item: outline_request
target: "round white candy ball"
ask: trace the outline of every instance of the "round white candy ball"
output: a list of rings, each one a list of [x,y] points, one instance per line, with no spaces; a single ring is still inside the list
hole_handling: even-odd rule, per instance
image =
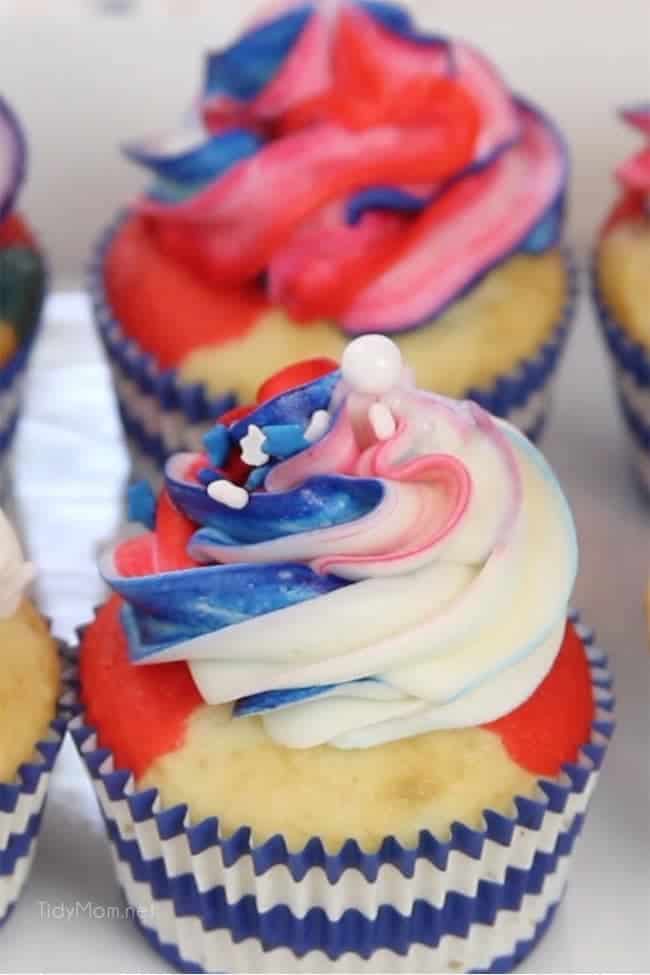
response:
[[[344,379],[351,388],[357,392],[372,395],[382,395],[399,384],[402,373],[402,361],[401,354],[396,344],[387,337],[379,335],[364,335],[351,342],[344,351],[342,362],[342,374]]]

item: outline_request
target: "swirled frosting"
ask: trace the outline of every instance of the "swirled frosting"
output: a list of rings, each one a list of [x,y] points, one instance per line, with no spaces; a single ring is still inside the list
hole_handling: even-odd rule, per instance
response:
[[[524,437],[471,402],[457,402],[415,390],[392,342],[379,336],[365,336],[347,347],[341,371],[319,361],[299,365],[266,384],[256,407],[239,409],[208,435],[206,455],[183,454],[170,459],[154,530],[116,545],[103,560],[104,578],[124,598],[123,620],[134,664],[185,660],[207,704],[233,703],[235,716],[260,714],[270,736],[289,747],[365,747],[435,729],[482,725],[511,712],[534,692],[551,668],[563,639],[568,601],[576,574],[576,542],[572,518],[561,490],[542,455]],[[138,517],[154,526],[154,499],[141,495]]]
[[[33,579],[34,574],[33,565],[25,561],[15,532],[5,515],[0,510],[0,618],[11,618],[18,608],[26,588]]]
[[[567,156],[559,133],[537,109],[512,95],[492,66],[477,52],[465,44],[421,32],[402,8],[376,1],[294,5],[252,26],[234,45],[208,57],[203,91],[179,133],[126,148],[130,157],[155,172],[155,183],[136,205],[149,220],[163,248],[191,266],[220,289],[261,293],[300,322],[331,318],[349,334],[399,331],[429,322],[496,265],[518,251],[537,253],[557,244],[562,224],[567,177]]]
[[[617,168],[616,177],[621,189],[621,194],[605,225],[604,230],[606,232],[619,223],[645,216],[650,217],[650,103],[622,108],[619,115],[629,125],[635,129],[644,137],[646,145]]]

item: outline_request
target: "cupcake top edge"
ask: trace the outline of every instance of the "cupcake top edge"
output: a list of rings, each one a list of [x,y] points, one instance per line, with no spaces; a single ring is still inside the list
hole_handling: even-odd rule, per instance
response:
[[[348,345],[341,364],[322,359],[299,363],[265,383],[257,403],[226,414],[206,437],[204,453],[175,455],[167,465],[165,487],[158,500],[142,485],[132,495],[132,513],[148,530],[120,541],[103,556],[101,570],[110,587],[123,599],[121,622],[135,667],[185,661],[203,701],[232,705],[234,718],[259,714],[270,737],[287,747],[304,748],[326,743],[341,748],[365,748],[432,730],[485,725],[506,715],[528,700],[550,671],[562,645],[569,601],[577,570],[577,545],[572,515],[556,479],[540,452],[512,427],[471,404],[416,390],[395,344],[383,336],[364,336]]]
[[[8,619],[14,616],[23,598],[26,588],[32,581],[34,577],[34,569],[31,563],[26,561],[15,531],[4,513],[0,509],[0,619]]]
[[[207,56],[202,90],[177,131],[125,147],[127,156],[153,173],[153,182],[134,204],[162,248],[216,288],[253,290],[300,322],[332,320],[349,336],[376,331],[392,334],[430,322],[494,266],[516,253],[538,254],[557,245],[563,225],[569,158],[561,133],[537,108],[514,95],[488,60],[468,44],[423,32],[401,6],[380,2],[286,4],[252,25],[231,46]]]

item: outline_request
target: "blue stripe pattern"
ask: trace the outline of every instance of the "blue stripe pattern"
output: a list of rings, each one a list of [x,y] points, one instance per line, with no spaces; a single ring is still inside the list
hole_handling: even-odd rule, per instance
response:
[[[64,679],[62,690],[57,707],[57,714],[50,724],[51,737],[37,743],[34,751],[41,757],[20,766],[16,777],[12,783],[0,783],[0,814],[11,815],[17,810],[21,799],[34,795],[41,788],[42,780],[49,778],[58,755],[70,718],[80,712],[80,705],[66,703],[72,686]],[[0,850],[0,883],[12,876],[20,865],[20,861],[29,855],[38,839],[42,820],[42,809],[28,817],[26,825],[18,832],[12,832],[5,847]],[[64,673],[69,664],[71,651],[61,643],[60,648]],[[0,927],[8,920],[15,905],[14,899],[0,917]]]
[[[498,973],[511,973],[531,953],[547,932],[553,921],[558,905],[554,904],[550,908],[545,916],[535,928],[533,935],[529,938],[518,942],[513,953],[496,959],[488,969],[476,970],[475,975],[498,975]],[[134,923],[151,946],[156,951],[171,965],[181,972],[194,973],[201,973],[205,971],[197,963],[183,958],[177,946],[162,942],[156,932],[144,924],[136,914],[134,914]]]
[[[536,851],[529,869],[507,867],[502,883],[482,878],[474,897],[450,889],[441,908],[419,899],[407,916],[388,903],[371,919],[355,908],[346,910],[337,921],[330,920],[322,907],[314,903],[301,918],[293,915],[287,905],[280,904],[261,912],[252,894],[229,904],[223,886],[201,891],[192,873],[170,876],[163,858],[145,859],[136,839],[124,838],[110,812],[106,821],[107,833],[121,862],[126,865],[133,879],[149,886],[152,901],[170,901],[178,918],[198,917],[206,931],[227,929],[235,942],[255,937],[263,948],[288,947],[298,956],[320,949],[334,960],[348,950],[367,959],[382,946],[403,955],[415,944],[437,946],[446,934],[465,937],[476,923],[493,925],[501,911],[518,911],[526,894],[539,894],[562,860],[569,857],[584,822],[580,811],[568,819],[551,852]],[[406,878],[413,876],[418,861],[424,860],[443,872],[454,850],[478,861],[488,841],[508,848],[520,828],[540,832],[548,811],[563,814],[572,795],[583,794],[601,764],[614,727],[612,686],[605,655],[593,647],[593,638],[573,615],[588,651],[594,689],[599,691],[598,711],[593,724],[590,743],[583,748],[581,760],[564,766],[564,776],[538,784],[544,798],[516,798],[513,818],[490,810],[484,813],[485,828],[480,830],[454,823],[449,840],[443,841],[422,830],[416,848],[405,848],[395,837],[387,837],[377,853],[365,853],[355,840],[348,840],[337,853],[328,852],[320,839],[312,838],[301,851],[291,852],[280,835],[256,846],[247,827],[222,837],[216,817],[191,826],[185,805],[156,812],[157,790],[131,791],[131,774],[121,770],[105,772],[110,752],[95,747],[95,731],[84,724],[73,728],[73,736],[95,784],[101,783],[112,801],[126,802],[135,824],[155,820],[157,833],[163,842],[184,835],[192,856],[218,847],[226,869],[247,858],[255,876],[262,876],[277,865],[284,865],[293,881],[300,882],[312,869],[322,869],[332,885],[348,870],[357,870],[370,884],[376,881],[380,868],[390,863]],[[509,971],[511,964],[523,957],[551,922],[553,907],[528,941],[519,942],[512,955],[495,959],[488,971]],[[176,945],[160,945],[153,931],[144,933],[174,964],[185,970],[198,971],[191,959],[182,957]]]

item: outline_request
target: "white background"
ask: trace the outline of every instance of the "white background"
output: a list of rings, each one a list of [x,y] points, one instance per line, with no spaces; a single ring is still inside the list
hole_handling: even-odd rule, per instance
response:
[[[650,972],[649,664],[641,606],[650,558],[650,515],[631,478],[604,359],[586,296],[562,371],[553,420],[544,444],[575,509],[581,543],[582,567],[575,599],[609,651],[617,682],[619,727],[576,857],[569,892],[551,933],[526,965],[524,972]],[[0,90],[18,106],[30,129],[33,152],[32,179],[23,199],[47,246],[60,284],[78,281],[92,235],[140,183],[140,174],[118,157],[116,142],[171,123],[191,96],[199,79],[199,51],[220,42],[256,5],[249,0],[218,0],[141,0],[140,9],[157,6],[171,12],[166,17],[92,18],[93,0],[0,0],[0,11],[21,10],[23,15],[0,21]],[[87,618],[101,591],[94,568],[97,546],[114,531],[120,515],[118,501],[126,466],[104,371],[82,297],[53,301],[32,380],[27,421],[22,424],[18,453],[18,503],[32,554],[41,569],[40,596],[65,635]],[[555,114],[570,136],[575,163],[571,234],[583,258],[612,193],[610,170],[636,144],[611,115],[616,104],[650,97],[650,3],[627,0],[606,4],[573,0],[524,3],[519,0],[422,0],[418,5],[428,26],[462,35],[478,43],[497,60],[512,83]],[[0,934],[0,972],[155,972],[165,968],[127,921],[80,918],[57,920],[47,909],[90,902],[100,911],[119,902],[96,805],[72,748],[68,744],[56,774],[35,871],[11,925]],[[38,20],[24,13],[39,10]]]
[[[199,88],[203,50],[223,44],[260,4],[250,0],[131,0],[135,11],[131,16],[96,16],[103,0],[0,0],[0,91],[16,105],[26,123],[32,146],[32,176],[23,201],[48,247],[58,274],[68,282],[77,279],[95,234],[143,183],[138,168],[119,157],[118,144],[155,130],[171,128]],[[466,39],[480,46],[499,66],[512,87],[533,98],[556,118],[570,139],[574,167],[571,237],[583,248],[587,247],[603,210],[613,193],[611,170],[637,143],[613,115],[616,106],[650,98],[650,1],[635,0],[412,0],[410,5],[429,29]]]

